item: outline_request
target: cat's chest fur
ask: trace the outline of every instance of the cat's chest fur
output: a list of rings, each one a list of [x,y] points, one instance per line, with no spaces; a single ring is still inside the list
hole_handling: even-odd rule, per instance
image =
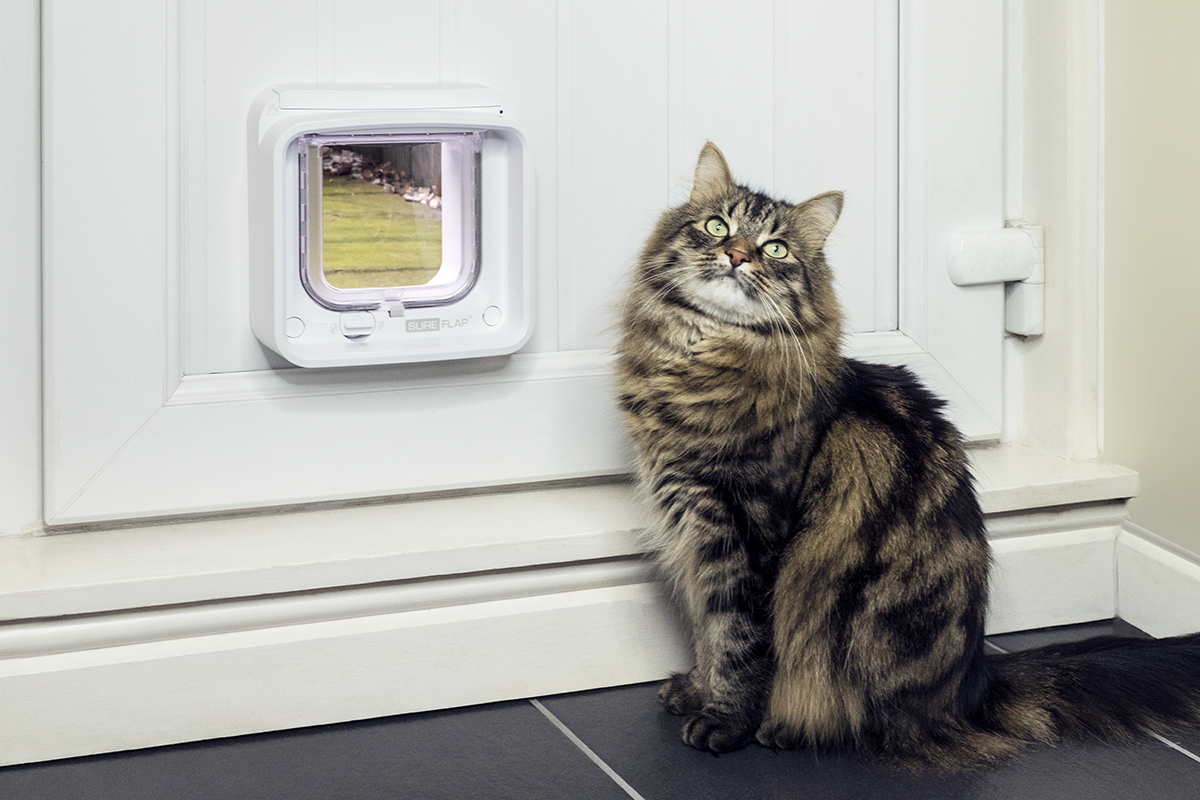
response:
[[[669,429],[680,426],[692,436],[725,438],[735,432],[744,437],[785,434],[804,415],[805,389],[800,363],[800,356],[787,353],[777,338],[696,317],[663,326],[644,341],[624,371],[646,400],[644,408],[651,411],[650,423],[665,423]]]
[[[632,436],[644,485],[659,486],[676,479],[684,483],[712,480],[743,502],[746,525],[768,539],[782,539],[791,526],[803,475],[817,438],[809,406],[811,387],[806,387],[798,366],[789,369],[777,339],[702,319],[676,320],[640,340],[639,347],[627,346],[619,368],[626,393],[627,424]],[[664,525],[657,534],[671,538],[680,534],[676,525]],[[668,550],[685,544],[675,540],[664,548]]]

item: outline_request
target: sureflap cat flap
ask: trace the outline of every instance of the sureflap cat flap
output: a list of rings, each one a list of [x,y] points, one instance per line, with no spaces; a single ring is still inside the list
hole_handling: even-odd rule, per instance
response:
[[[532,165],[515,113],[495,90],[474,84],[380,84],[324,85],[286,84],[265,89],[252,104],[248,121],[251,324],[261,343],[297,366],[316,367],[401,363],[503,355],[517,351],[532,331]]]

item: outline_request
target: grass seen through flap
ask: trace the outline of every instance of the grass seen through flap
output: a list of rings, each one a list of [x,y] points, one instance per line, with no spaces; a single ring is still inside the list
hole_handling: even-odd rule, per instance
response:
[[[442,262],[441,212],[418,203],[411,203],[379,186],[347,176],[325,177],[322,188],[323,262],[325,278],[332,287],[340,289],[373,288],[425,285],[435,276]]]

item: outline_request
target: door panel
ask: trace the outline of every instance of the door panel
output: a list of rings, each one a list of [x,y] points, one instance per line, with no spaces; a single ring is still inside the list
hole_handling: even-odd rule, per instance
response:
[[[51,524],[264,506],[623,472],[629,467],[607,377],[610,309],[625,273],[659,209],[686,196],[696,152],[708,138],[722,146],[740,180],[797,200],[834,187],[847,191],[848,208],[829,249],[853,331],[851,353],[913,365],[951,399],[951,409],[972,438],[995,436],[998,414],[1001,298],[948,286],[937,239],[961,224],[999,226],[998,148],[1003,26],[992,28],[1001,0],[905,2],[854,0],[837,5],[760,0],[731,13],[719,3],[661,0],[601,9],[567,2],[282,2],[131,3],[118,20],[80,0],[47,0],[45,21],[46,515]],[[244,129],[250,101],[263,87],[283,81],[478,81],[503,91],[527,135],[536,170],[535,258],[538,309],[534,336],[524,353],[506,358],[370,369],[289,370],[257,344],[248,324]],[[954,37],[960,27],[976,37],[964,45]]]

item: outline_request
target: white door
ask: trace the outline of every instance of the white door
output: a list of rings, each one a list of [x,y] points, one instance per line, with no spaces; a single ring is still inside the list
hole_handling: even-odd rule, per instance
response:
[[[944,252],[951,231],[1003,226],[1004,0],[751,1],[736,5],[688,0],[387,2],[364,0],[207,0],[203,2],[128,0],[119,7],[76,0],[46,0],[43,27],[45,467],[45,517],[52,524],[189,513],[620,473],[629,468],[609,381],[610,311],[624,274],[661,208],[686,196],[691,167],[704,140],[720,144],[740,181],[795,200],[836,187],[847,193],[847,209],[829,250],[859,356],[909,363],[950,400],[952,413],[971,439],[997,436],[1001,409],[1002,288],[953,286],[946,277]],[[247,311],[246,116],[257,92],[284,82],[458,82],[484,83],[503,92],[527,135],[536,170],[536,330],[528,347],[513,358],[314,371],[291,368],[257,344]]]

